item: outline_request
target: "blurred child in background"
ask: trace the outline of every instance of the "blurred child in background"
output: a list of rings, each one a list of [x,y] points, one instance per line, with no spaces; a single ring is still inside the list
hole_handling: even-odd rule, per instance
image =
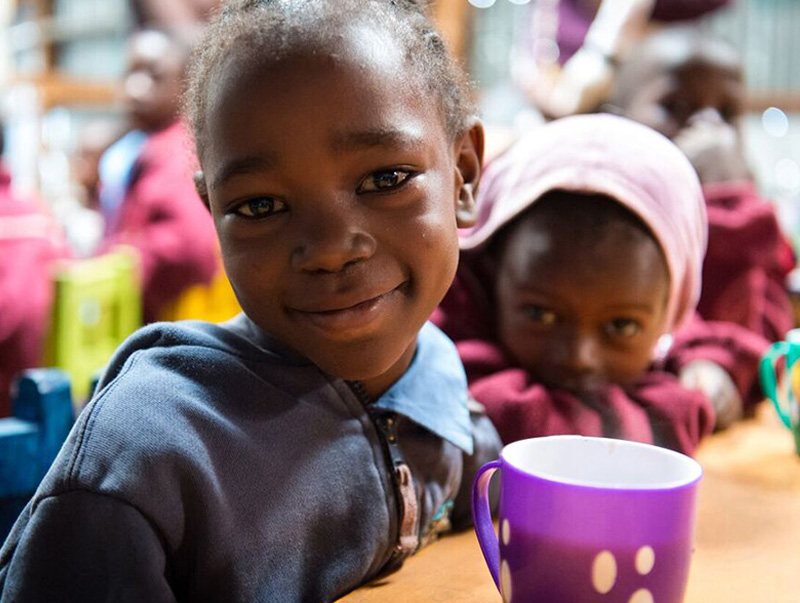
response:
[[[72,161],[72,168],[76,184],[79,188],[80,201],[87,207],[98,210],[100,178],[99,167],[101,158],[107,149],[125,134],[124,124],[119,120],[99,118],[87,123],[80,131]]]
[[[0,122],[0,417],[10,414],[10,388],[16,375],[24,369],[41,366],[43,358],[43,347],[49,323],[53,292],[51,271],[55,260],[70,256],[66,241],[52,216],[37,199],[20,197],[12,191],[11,174],[1,160],[4,147],[3,127]]]
[[[219,267],[217,245],[212,220],[197,194],[192,178],[196,163],[185,128],[179,116],[180,98],[191,42],[186,37],[155,30],[135,32],[130,41],[127,70],[123,84],[126,107],[132,129],[104,151],[99,164],[99,206],[107,225],[101,252],[120,244],[129,244],[139,251],[142,279],[144,321],[149,322],[159,319],[163,310],[192,284],[210,282]]]
[[[556,120],[530,133],[488,167],[479,197],[479,222],[461,238],[462,257],[456,281],[433,318],[456,342],[467,371],[472,395],[485,406],[504,441],[560,433],[609,436],[651,442],[692,454],[703,435],[739,416],[754,375],[738,390],[736,378],[742,361],[762,351],[743,328],[714,333],[693,315],[701,284],[701,265],[706,243],[706,215],[699,183],[690,163],[668,139],[632,121],[608,115],[587,115]],[[681,384],[682,371],[702,372],[704,382],[696,388]]]
[[[513,54],[514,63],[512,73],[518,86],[545,115],[555,118],[577,113],[595,111],[611,92],[617,66],[628,54],[642,36],[666,23],[692,21],[729,4],[731,0],[540,0],[531,3],[524,34]]]
[[[163,0],[130,0],[130,4],[136,24],[140,28],[170,29],[188,27],[206,23],[212,16],[221,3],[221,0],[171,0],[167,2]]]
[[[689,158],[701,181],[709,220],[709,243],[703,267],[703,287],[698,307],[699,315],[708,320],[736,323],[771,341],[781,339],[795,323],[786,280],[795,263],[792,247],[780,228],[774,204],[760,196],[743,152],[740,129],[746,95],[738,52],[730,45],[698,28],[686,26],[664,29],[643,41],[620,68],[611,107],[614,111],[652,127],[671,139]]]

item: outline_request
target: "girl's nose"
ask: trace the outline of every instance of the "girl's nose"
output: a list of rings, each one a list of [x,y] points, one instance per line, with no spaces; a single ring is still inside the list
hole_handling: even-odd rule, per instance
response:
[[[376,240],[361,224],[357,212],[344,207],[339,207],[334,210],[316,212],[303,221],[300,227],[300,237],[292,255],[292,265],[294,269],[309,272],[337,272],[351,264],[368,258],[374,254],[376,247]]]
[[[576,373],[581,373],[596,372],[600,365],[601,360],[600,355],[600,345],[595,336],[591,334],[575,334],[572,338],[568,353],[569,355],[567,362]]]

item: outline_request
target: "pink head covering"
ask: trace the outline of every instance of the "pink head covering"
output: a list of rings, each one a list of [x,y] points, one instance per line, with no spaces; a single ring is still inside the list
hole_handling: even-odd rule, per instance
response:
[[[666,258],[671,279],[666,322],[669,331],[676,329],[692,314],[700,294],[702,264],[707,243],[707,220],[703,195],[695,171],[683,153],[664,136],[647,127],[625,118],[604,114],[567,117],[551,122],[528,133],[486,168],[478,195],[478,219],[475,227],[461,232],[460,247],[466,251],[481,249],[496,232],[548,192],[557,189],[583,193],[600,194],[613,198],[637,215],[652,231]]]

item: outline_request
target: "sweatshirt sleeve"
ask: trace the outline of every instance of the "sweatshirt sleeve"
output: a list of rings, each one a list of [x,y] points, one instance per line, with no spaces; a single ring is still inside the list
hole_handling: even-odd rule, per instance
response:
[[[647,372],[635,385],[624,388],[613,384],[593,400],[581,399],[567,391],[549,388],[533,380],[525,370],[507,365],[501,350],[489,343],[472,340],[458,343],[470,382],[470,393],[485,407],[503,442],[507,443],[525,438],[557,434],[575,434],[612,437],[657,444],[692,455],[699,441],[713,429],[714,416],[710,401],[700,392],[683,387],[674,375],[654,369]]]
[[[612,386],[603,398],[591,401],[581,400],[567,391],[551,389],[533,380],[527,371],[510,365],[501,350],[495,345],[485,341],[470,340],[459,342],[457,346],[466,370],[472,396],[485,407],[503,442],[507,443],[525,438],[547,435],[573,433],[585,435],[610,435],[643,441],[652,441],[652,436],[646,413],[632,405],[620,388]]]
[[[64,603],[94,601],[136,602],[145,601],[156,603],[175,601],[175,597],[167,581],[165,553],[158,535],[148,521],[137,509],[115,498],[85,491],[72,491],[42,499],[35,507],[27,505],[0,553],[0,587],[3,601],[59,601]]]
[[[632,400],[647,412],[653,432],[654,444],[679,451],[689,455],[693,455],[700,441],[713,431],[715,420],[715,414],[710,400],[698,390],[688,389],[681,384],[676,376],[666,372],[653,370],[646,373],[628,392]]]
[[[472,525],[471,512],[471,502],[472,482],[478,470],[486,463],[499,458],[502,445],[500,438],[493,424],[487,415],[484,406],[471,398],[469,402],[473,434],[473,455],[464,454],[462,476],[460,487],[454,502],[454,507],[451,518],[453,528],[457,530],[463,529]]]
[[[747,412],[751,412],[753,408],[763,397],[758,379],[758,367],[761,356],[769,345],[769,340],[739,325],[728,322],[704,320],[696,313],[690,320],[676,335],[672,346],[665,360],[665,368],[669,373],[679,374],[682,367],[694,360],[702,359],[711,361],[722,367],[731,376],[744,403]]]

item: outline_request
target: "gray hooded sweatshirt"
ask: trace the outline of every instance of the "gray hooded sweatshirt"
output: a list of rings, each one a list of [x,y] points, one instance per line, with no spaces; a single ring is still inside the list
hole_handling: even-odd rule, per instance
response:
[[[455,347],[436,327],[427,323],[420,332],[416,354],[406,374],[378,400],[369,401],[358,384],[334,378],[269,337],[242,315],[223,325],[195,322],[153,324],[138,331],[115,354],[93,399],[81,413],[62,450],[0,550],[0,587],[3,601],[159,602],[170,601],[281,602],[334,600],[376,575],[397,568],[405,557],[449,527],[469,524],[469,485],[478,466],[498,455],[501,441],[486,417],[468,409],[466,381]]]

